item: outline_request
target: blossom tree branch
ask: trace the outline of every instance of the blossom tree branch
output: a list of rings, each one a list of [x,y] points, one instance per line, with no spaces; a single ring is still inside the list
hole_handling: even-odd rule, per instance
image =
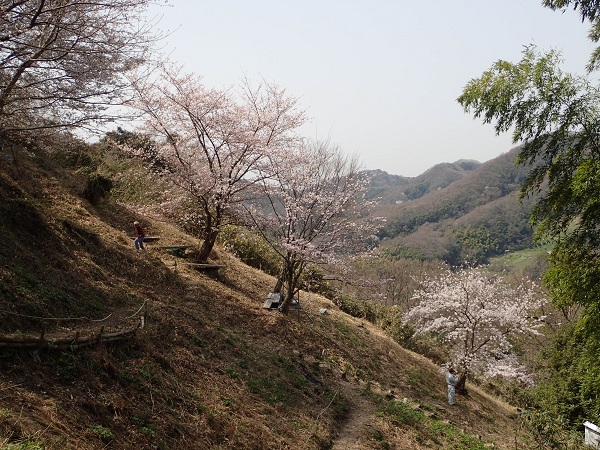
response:
[[[205,261],[213,248],[220,229],[225,222],[232,206],[247,199],[253,186],[271,175],[267,169],[272,154],[285,152],[300,141],[295,131],[305,121],[304,113],[298,109],[296,99],[287,95],[283,89],[263,81],[255,87],[246,79],[238,91],[209,89],[202,84],[201,78],[193,74],[188,74],[173,66],[163,65],[158,80],[146,80],[135,85],[138,95],[135,104],[147,117],[146,127],[150,132],[160,137],[162,144],[158,148],[159,158],[164,162],[172,181],[191,195],[204,212],[203,244],[198,259]]]
[[[23,0],[2,2],[0,6],[0,137],[13,140],[26,139],[47,129],[83,128],[122,117],[124,110],[116,110],[131,94],[129,80],[123,75],[140,65],[149,57],[153,43],[160,37],[153,32],[154,23],[140,19],[151,0],[99,0],[92,2],[65,0]]]
[[[364,212],[372,205],[363,198],[369,180],[360,172],[357,158],[344,155],[338,148],[331,148],[327,142],[321,142],[289,148],[285,153],[275,154],[270,158],[271,176],[263,179],[260,185],[262,191],[260,197],[268,200],[245,207],[249,223],[263,235],[283,260],[283,270],[276,291],[282,286],[284,291],[282,312],[287,313],[294,295],[298,292],[303,271],[309,263],[320,264],[331,263],[341,256],[350,256],[366,248],[368,240],[374,233],[377,227],[375,221],[367,220]]]
[[[439,336],[450,346],[452,363],[462,369],[464,383],[468,374],[475,372],[487,377],[498,375],[519,378],[524,381],[531,381],[518,363],[512,351],[514,338],[525,333],[540,334],[539,329],[543,324],[544,318],[531,313],[539,310],[547,301],[539,292],[534,283],[523,283],[514,288],[498,278],[494,278],[480,270],[471,269],[454,272],[449,271],[438,278],[430,278],[424,281],[421,289],[417,290],[413,296],[421,302],[404,314],[403,321],[415,325],[416,334],[432,333]]]

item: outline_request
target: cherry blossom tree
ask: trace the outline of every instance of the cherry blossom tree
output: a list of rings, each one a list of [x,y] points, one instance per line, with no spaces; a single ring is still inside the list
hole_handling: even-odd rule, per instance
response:
[[[476,373],[485,377],[500,376],[519,378],[523,381],[528,381],[525,371],[519,364],[512,350],[514,339],[524,333],[540,334],[539,329],[543,324],[542,318],[534,315],[547,301],[534,283],[524,281],[514,288],[498,277],[487,274],[480,270],[470,269],[457,272],[448,271],[438,278],[427,278],[413,296],[421,301],[403,316],[404,323],[412,323],[416,329],[416,334],[431,333],[441,337],[450,349],[451,364],[459,368],[461,372],[460,384],[463,388],[469,373]]]
[[[338,148],[331,148],[327,142],[318,142],[297,147],[283,154],[275,154],[270,160],[272,167],[272,175],[261,182],[262,190],[261,203],[246,207],[249,223],[262,234],[283,259],[283,269],[274,292],[283,291],[282,312],[287,313],[294,296],[300,289],[301,276],[309,263],[320,264],[335,263],[340,255],[349,256],[366,247],[377,226],[373,220],[368,220],[364,212],[372,205],[363,198],[368,181],[364,173],[360,172],[357,158],[344,155]]]
[[[129,91],[129,82],[123,75],[144,62],[157,35],[153,34],[153,23],[139,19],[151,0],[98,0],[91,2],[68,0],[17,0],[0,2],[0,137],[13,140],[22,139],[47,129],[80,127],[116,118],[114,105],[122,105]]]
[[[299,144],[300,140],[295,131],[305,120],[304,113],[297,108],[297,101],[286,94],[285,90],[264,81],[254,87],[247,79],[238,90],[218,90],[205,87],[198,76],[184,73],[170,66],[164,66],[158,80],[149,80],[136,86],[139,95],[136,104],[148,117],[147,128],[160,138],[158,156],[173,181],[196,200],[204,214],[203,235],[204,241],[198,256],[200,261],[205,261],[214,247],[221,226],[226,223],[227,215],[234,205],[248,198],[251,187],[269,175],[270,159],[272,154],[283,153]]]

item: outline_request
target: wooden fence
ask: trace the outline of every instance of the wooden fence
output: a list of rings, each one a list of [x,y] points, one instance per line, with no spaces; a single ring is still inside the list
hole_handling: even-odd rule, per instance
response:
[[[139,311],[125,319],[133,319],[134,325],[127,326],[123,324],[110,326],[102,325],[89,328],[76,330],[71,332],[47,333],[45,325],[38,334],[24,333],[0,334],[0,348],[24,349],[29,348],[70,349],[75,349],[87,346],[124,340],[133,337],[139,330],[144,328],[146,319],[146,312],[138,315],[144,306],[143,304]]]

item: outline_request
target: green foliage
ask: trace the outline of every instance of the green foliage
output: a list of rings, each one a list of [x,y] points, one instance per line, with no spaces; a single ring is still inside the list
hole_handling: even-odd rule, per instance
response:
[[[163,180],[151,174],[144,168],[132,162],[129,168],[115,176],[113,188],[111,190],[112,197],[116,200],[128,203],[140,205],[154,205],[159,204],[166,200],[165,196],[166,184]]]
[[[550,244],[541,245],[526,249],[513,252],[505,252],[505,254],[491,259],[487,268],[493,272],[502,273],[518,278],[528,277],[533,280],[541,279],[544,273],[548,268],[548,255],[552,248]]]
[[[493,236],[489,228],[485,227],[479,227],[477,228],[466,228],[456,230],[456,241],[460,248],[457,257],[450,261],[446,261],[451,265],[455,266],[466,261],[475,265],[479,265],[487,262],[490,256],[498,254],[500,246],[498,241]]]
[[[137,427],[138,431],[143,434],[150,438],[156,434],[156,424],[150,421],[148,416],[144,415],[138,416],[132,416],[132,421]]]
[[[252,232],[245,228],[232,225],[225,225],[219,234],[219,241],[225,249],[236,256],[246,264],[264,271],[274,276],[278,276],[281,272],[281,256],[271,247],[269,243],[257,234]]]
[[[544,277],[554,303],[560,307],[583,305],[585,310],[577,324],[566,327],[557,335],[550,361],[548,379],[541,384],[537,399],[544,412],[535,418],[539,430],[556,421],[577,429],[584,419],[600,420],[600,364],[596,363],[600,346],[600,274],[598,256],[600,242],[597,231],[600,227],[600,160],[600,143],[597,138],[600,127],[600,90],[586,78],[565,73],[560,70],[560,55],[554,50],[541,55],[534,46],[529,46],[523,52],[522,59],[515,64],[500,60],[480,77],[469,82],[458,100],[467,111],[489,123],[494,122],[497,133],[513,130],[513,140],[525,142],[517,158],[518,164],[531,166],[521,191],[521,197],[545,190],[533,209],[532,221],[538,225],[537,236],[550,238],[555,242],[550,259],[552,265]],[[583,2],[574,4],[582,10],[582,17],[594,18],[597,2]],[[547,6],[566,5],[571,2],[548,2]]]
[[[413,325],[403,323],[402,318],[403,312],[392,306],[388,311],[384,320],[381,325],[382,327],[390,337],[402,345],[408,348],[412,337],[415,333],[415,329]]]
[[[394,259],[402,259],[423,260],[425,259],[424,255],[418,250],[404,245],[397,245],[391,249],[383,249],[384,254]]]
[[[232,378],[239,378],[240,375],[238,371],[235,367],[229,367],[225,369],[225,372]]]
[[[112,180],[98,173],[94,173],[89,176],[87,184],[85,189],[83,192],[83,197],[93,204],[97,204],[99,200],[107,196],[111,189],[113,185]]]
[[[96,425],[91,427],[90,426],[90,431],[98,436],[103,442],[108,443],[109,443],[114,440],[114,435],[110,429],[101,425]]]
[[[461,450],[483,450],[489,447],[482,440],[477,437],[466,434],[454,425],[437,419],[435,417],[428,415],[418,407],[414,407],[408,403],[402,402],[394,401],[381,404],[378,415],[392,421],[395,426],[406,427],[411,427],[415,437],[419,442],[426,443],[432,443],[438,448]],[[377,440],[382,441],[384,437],[383,433],[377,433]]]
[[[548,356],[550,373],[547,380],[540,384],[535,396],[536,401],[546,412],[575,430],[587,419],[597,423],[600,419],[600,364],[598,357],[600,350],[600,342],[597,338],[598,321],[586,316],[578,323],[566,326],[556,335],[554,347]]]
[[[165,170],[167,166],[165,162],[160,156],[157,143],[148,135],[128,131],[118,126],[117,130],[106,133],[102,143],[110,145],[114,143],[122,148],[140,156],[145,163],[149,164],[150,168],[157,171]]]
[[[447,361],[447,356],[450,350],[447,343],[439,336],[427,334],[415,334],[415,328],[409,324],[405,325],[402,324],[399,317],[395,327],[386,330],[386,333],[404,347],[422,355],[433,361],[437,364],[441,364]]]
[[[569,429],[567,424],[562,420],[551,413],[540,409],[528,409],[523,412],[520,417],[521,421],[530,432],[530,439],[535,447],[541,450],[552,450],[556,449],[575,450],[583,450],[591,448],[583,444],[582,434],[580,430],[574,431]]]
[[[458,100],[468,112],[473,112],[475,117],[482,117],[485,123],[495,121],[495,128],[498,133],[514,129],[513,136],[515,142],[521,141],[525,142],[517,158],[517,164],[532,166],[521,190],[522,197],[532,192],[539,192],[544,182],[548,180],[548,189],[535,206],[533,213],[534,221],[540,223],[542,230],[554,236],[566,231],[577,216],[594,218],[595,202],[590,195],[598,175],[586,178],[597,172],[595,160],[600,148],[597,138],[597,131],[600,121],[597,111],[600,103],[600,92],[584,78],[563,73],[559,68],[560,56],[555,50],[541,55],[534,46],[525,48],[521,61],[515,64],[504,61],[497,62],[478,79],[470,80]],[[579,226],[583,229],[588,228],[589,223],[584,219]]]
[[[0,441],[0,447],[4,450],[43,450],[44,448],[43,444],[39,442],[35,441],[25,440],[26,441],[14,442],[4,442]]]
[[[301,288],[309,292],[316,293],[325,297],[331,300],[334,300],[337,291],[325,280],[325,275],[322,268],[313,264],[308,264],[305,268],[301,276],[300,283]]]
[[[428,191],[429,186],[428,184],[424,182],[420,182],[420,183],[411,186],[406,189],[405,188],[405,193],[409,199],[413,200],[421,197],[427,193]]]
[[[383,311],[383,307],[378,307],[374,302],[368,301],[361,301],[353,299],[346,295],[341,295],[337,302],[337,304],[342,311],[354,317],[367,320],[372,323],[376,323],[378,319]]]
[[[559,306],[565,306],[580,304],[592,308],[600,301],[600,262],[594,251],[595,246],[582,244],[578,246],[562,241],[555,246],[550,256],[551,266],[543,278],[549,287],[551,296],[555,304]]]
[[[160,204],[166,200],[165,195],[170,186],[165,179],[157,174],[165,169],[164,165],[158,158],[155,145],[148,137],[119,129],[120,131],[107,133],[104,139],[97,144],[86,147],[87,158],[80,158],[81,163],[88,161],[88,165],[82,165],[78,171],[88,174],[89,179],[86,191],[92,197],[99,193],[104,196],[110,191],[111,196],[118,201],[141,205]],[[123,149],[132,149],[139,158],[134,158]]]
[[[600,5],[597,0],[543,0],[543,5],[554,10],[559,10],[563,11],[572,5],[574,10],[579,9],[579,12],[582,22],[589,21],[591,24],[591,28],[588,35],[589,39],[594,42],[598,42],[600,39]],[[588,71],[598,70],[600,67],[600,47],[597,47],[592,53],[587,67]]]
[[[413,427],[418,424],[425,421],[426,417],[423,412],[411,406],[404,402],[385,402],[379,415],[390,417],[395,424],[409,426]]]
[[[86,145],[65,145],[60,148],[52,150],[52,154],[53,160],[65,167],[75,169],[79,169],[84,172],[83,168],[87,168],[87,172],[90,173],[96,170],[100,162],[94,153],[90,151],[90,147]]]

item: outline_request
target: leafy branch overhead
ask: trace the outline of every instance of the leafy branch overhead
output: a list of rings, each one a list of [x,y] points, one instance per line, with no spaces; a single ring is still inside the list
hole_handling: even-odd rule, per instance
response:
[[[534,193],[540,193],[530,220],[536,225],[538,237],[548,239],[553,245],[550,257],[551,266],[543,276],[554,304],[563,309],[574,305],[583,307],[576,325],[564,328],[557,338],[546,392],[537,400],[558,419],[577,427],[586,418],[599,416],[600,404],[595,400],[598,396],[598,384],[593,374],[598,372],[597,353],[600,294],[600,240],[598,236],[600,225],[600,202],[598,194],[600,182],[600,91],[596,82],[590,78],[600,66],[600,47],[595,49],[588,63],[586,77],[562,72],[560,53],[554,50],[542,53],[534,46],[527,46],[517,64],[499,60],[480,77],[469,82],[458,99],[465,111],[494,125],[497,133],[512,131],[514,141],[523,143],[516,163],[529,167],[530,171],[521,189],[521,198]],[[570,7],[578,11],[582,20],[591,22],[590,41],[600,41],[600,2],[596,0],[544,0],[543,5],[555,10],[564,10]]]
[[[523,53],[521,61],[515,64],[504,61],[497,62],[479,78],[470,81],[458,99],[467,112],[471,112],[477,117],[483,117],[484,122],[496,122],[495,127],[498,133],[514,128],[513,135],[514,140],[524,142],[516,163],[532,166],[522,188],[521,197],[545,189],[545,194],[537,201],[532,214],[532,221],[538,224],[538,234],[553,237],[559,245],[555,250],[555,255],[565,246],[582,246],[589,249],[588,256],[592,256],[594,247],[598,245],[597,230],[600,225],[599,202],[596,187],[600,178],[599,164],[600,152],[599,132],[600,128],[600,91],[587,78],[563,73],[559,67],[559,55],[554,50],[542,55],[533,47],[528,47]]]

